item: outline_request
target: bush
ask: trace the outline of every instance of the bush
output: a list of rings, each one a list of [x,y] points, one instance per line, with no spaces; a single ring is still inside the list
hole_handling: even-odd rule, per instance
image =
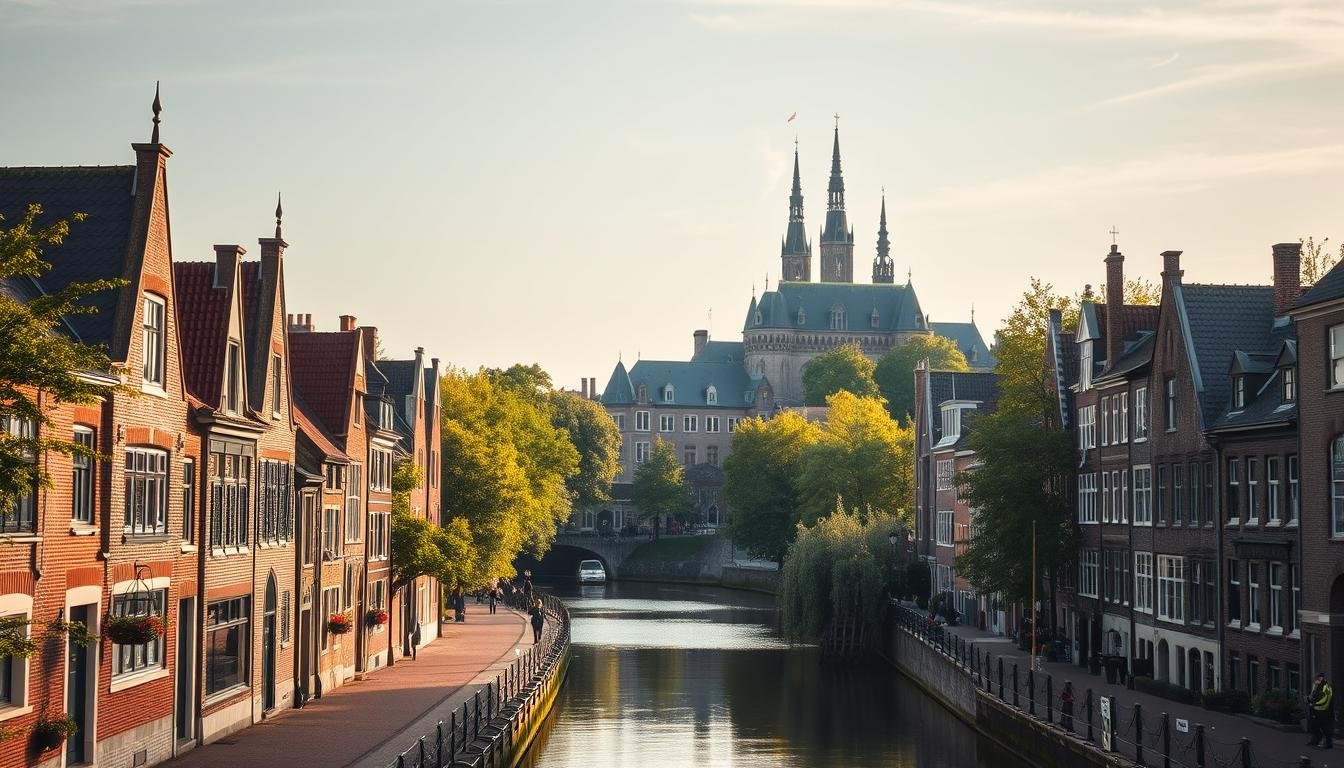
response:
[[[1209,689],[1202,694],[1202,705],[1207,709],[1214,711],[1237,713],[1246,713],[1250,711],[1251,702],[1249,694],[1245,691],[1235,690],[1220,691]]]
[[[1282,723],[1291,724],[1300,722],[1304,716],[1304,708],[1301,702],[1281,689],[1270,689],[1254,697],[1250,703],[1252,712],[1256,715]]]
[[[1134,676],[1134,689],[1176,701],[1191,704],[1199,704],[1201,700],[1200,694],[1185,687],[1167,682],[1158,681],[1146,676]]]

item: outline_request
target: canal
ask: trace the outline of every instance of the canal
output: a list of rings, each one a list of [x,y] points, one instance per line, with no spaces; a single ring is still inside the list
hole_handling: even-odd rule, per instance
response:
[[[1026,768],[951,715],[889,667],[824,665],[811,648],[790,647],[780,639],[772,596],[708,587],[624,582],[599,585],[560,584],[547,587],[570,605],[574,646],[571,665],[559,699],[523,764],[528,768],[567,768],[574,766],[677,768],[693,766],[773,767],[842,766],[854,768]]]

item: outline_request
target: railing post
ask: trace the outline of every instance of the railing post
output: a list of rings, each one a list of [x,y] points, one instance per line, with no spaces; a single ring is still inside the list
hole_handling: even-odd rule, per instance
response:
[[[491,720],[493,716],[494,694],[497,690],[497,688],[492,689],[491,684],[487,683],[486,695],[487,711],[486,719],[487,723]]]
[[[1048,723],[1054,723],[1053,695],[1053,679],[1051,674],[1047,673],[1046,686],[1046,717]]]
[[[443,724],[440,719],[436,725],[436,757],[438,768],[442,768],[443,764]]]
[[[1163,764],[1164,768],[1171,768],[1171,746],[1170,723],[1169,713],[1163,712],[1162,715]]]
[[[468,743],[469,713],[469,709],[466,701],[464,701],[462,706],[463,710],[462,719],[462,726],[463,738],[462,745],[463,751],[465,751]]]
[[[997,668],[999,692],[1000,701],[1005,700],[1004,689],[1004,661],[1002,656],[999,656],[997,660]]]
[[[423,766],[425,765],[426,756],[425,745],[425,739],[422,735],[417,742],[419,756],[418,765]]]
[[[1088,688],[1086,692],[1086,698],[1085,702],[1087,721],[1087,738],[1089,743],[1094,743],[1094,731],[1093,716],[1094,702],[1092,689]]]
[[[1251,747],[1249,738],[1243,736],[1240,741],[1240,752],[1242,768],[1251,768],[1252,764],[1251,759]]]
[[[450,764],[455,761],[456,751],[456,742],[457,720],[455,709],[451,714],[450,722],[449,741]]]
[[[1029,714],[1034,717],[1035,715],[1035,687],[1034,668],[1029,667],[1027,678],[1029,693]]]
[[[981,668],[981,650],[977,646],[974,650],[975,661],[974,659],[975,669],[975,675],[978,679],[978,682],[982,687],[984,683],[983,674]]]
[[[1205,749],[1205,728],[1203,724],[1196,724],[1195,737],[1196,768],[1206,768]]]
[[[1019,674],[1018,663],[1014,662],[1012,666],[1013,705],[1015,707],[1019,707]]]
[[[1136,762],[1138,766],[1146,766],[1143,751],[1143,739],[1142,708],[1140,703],[1134,703],[1133,720],[1135,731]]]
[[[405,759],[404,755],[399,755],[397,761],[397,768],[406,768],[405,763]]]

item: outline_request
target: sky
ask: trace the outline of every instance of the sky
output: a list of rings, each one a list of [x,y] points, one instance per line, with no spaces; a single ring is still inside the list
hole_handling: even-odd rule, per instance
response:
[[[687,359],[698,327],[720,340],[739,339],[750,296],[778,278],[795,137],[816,261],[836,113],[858,280],[868,280],[884,187],[897,275],[909,272],[923,308],[935,322],[975,319],[988,338],[1035,275],[1071,294],[1101,282],[1114,227],[1129,275],[1158,280],[1161,250],[1182,249],[1187,282],[1267,283],[1271,245],[1310,236],[1344,241],[1344,7],[1338,0],[1107,1],[839,0],[475,0],[381,3],[154,0],[0,0],[0,67],[7,85],[0,107],[0,166],[131,164],[130,142],[148,140],[154,83],[161,80],[175,259],[209,260],[215,243],[255,244],[272,230],[276,193],[284,193],[288,312],[312,314],[319,329],[334,329],[342,313],[378,327],[387,354],[407,358],[418,345],[446,363],[467,368],[539,362],[566,388],[594,376],[603,387],[617,359]]]

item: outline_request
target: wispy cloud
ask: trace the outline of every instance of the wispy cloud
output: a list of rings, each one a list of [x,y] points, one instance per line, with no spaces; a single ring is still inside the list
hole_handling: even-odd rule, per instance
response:
[[[1180,57],[1180,52],[1176,51],[1168,56],[1152,62],[1149,66],[1150,69],[1159,69],[1176,62]]]

